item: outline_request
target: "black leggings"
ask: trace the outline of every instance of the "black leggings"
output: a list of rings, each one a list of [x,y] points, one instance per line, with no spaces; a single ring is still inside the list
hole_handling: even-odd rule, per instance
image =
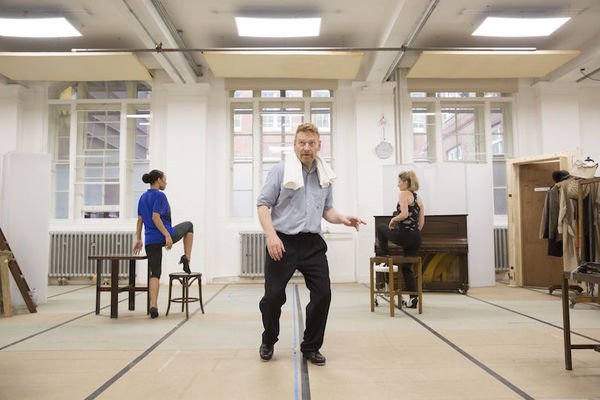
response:
[[[146,245],[145,248],[146,254],[148,258],[148,264],[150,268],[151,277],[156,278],[160,278],[161,274],[162,258],[162,249],[165,245],[164,243],[162,244],[154,244]],[[187,233],[193,233],[193,224],[188,221],[175,225],[174,229],[175,231],[172,237],[173,244],[182,239]]]
[[[388,244],[388,240],[395,244],[403,247],[404,256],[416,256],[421,245],[421,238],[420,231],[409,231],[401,228],[401,229],[390,230],[388,224],[380,224],[375,228],[377,229],[379,244],[379,255],[384,256],[389,254]],[[406,263],[401,265],[403,275],[407,291],[416,291],[416,279],[409,263]]]

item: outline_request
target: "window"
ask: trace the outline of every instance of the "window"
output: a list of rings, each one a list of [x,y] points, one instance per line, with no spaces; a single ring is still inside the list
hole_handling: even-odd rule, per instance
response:
[[[493,182],[494,204],[494,215],[507,215],[507,194],[506,171],[506,164],[505,160],[499,160],[495,159],[493,162]]]
[[[293,145],[296,127],[304,122],[304,103],[287,102],[285,103],[260,103],[261,127],[262,155],[262,178],[261,185],[263,184],[271,168],[283,159],[283,153],[287,151],[293,151]]]
[[[477,97],[477,93],[473,92],[436,92],[435,96],[437,97],[444,98],[472,98]]]
[[[261,97],[281,97],[281,91],[279,90],[262,90],[261,93]]]
[[[283,89],[281,90],[254,90],[252,98],[236,97],[237,90],[230,92],[230,102],[232,146],[232,190],[231,213],[234,218],[251,218],[255,215],[256,199],[271,168],[282,160],[285,152],[293,152],[293,143],[297,126],[302,123],[309,120],[318,127],[321,140],[320,156],[327,162],[332,162],[331,138],[333,133],[332,124],[332,104],[330,90],[311,90]]]
[[[484,131],[482,121],[482,107],[478,106],[456,105],[442,104],[441,112],[442,122],[441,126],[442,134],[442,146],[445,161],[485,161]]]
[[[491,103],[490,107],[491,121],[492,147],[492,155],[495,157],[505,157],[505,155],[511,156],[509,154],[505,154],[506,147],[510,148],[512,146],[505,146],[511,137],[511,122],[510,118],[511,112],[511,103]]]
[[[332,97],[331,95],[331,91],[329,90],[311,90],[310,92],[310,96],[313,97]]]
[[[510,156],[510,152],[506,151],[512,148],[510,141],[512,137],[511,110],[511,104],[507,102],[490,103],[490,112],[493,165],[494,208],[494,215],[507,215],[507,195],[506,172],[506,156]]]
[[[413,157],[414,161],[431,161],[435,159],[435,153],[433,146],[435,135],[435,120],[434,103],[413,103],[412,110],[413,138]]]
[[[61,219],[68,218],[69,208],[69,184],[70,162],[70,121],[71,117],[70,108],[66,107],[56,107],[50,111],[50,127],[53,131],[52,135],[54,139],[51,143],[52,167],[53,209],[55,218]]]
[[[76,193],[83,193],[83,197],[79,199],[83,218],[118,218],[119,214],[120,166],[119,160],[120,156],[120,137],[121,133],[120,110],[116,110],[114,105],[81,110],[77,110],[77,145],[78,153],[76,157]]]
[[[321,149],[319,153],[323,160],[331,164],[332,151],[331,150],[331,135],[332,131],[331,120],[331,103],[311,103],[311,122],[316,125],[319,131],[321,142]]]
[[[148,187],[142,180],[142,175],[150,170],[149,149],[150,110],[144,105],[128,105],[128,116],[136,116],[136,118],[127,118],[127,135],[128,139],[127,148],[127,172],[126,176],[132,181],[126,185],[132,189],[129,203],[130,216],[136,216],[139,199]]]
[[[146,188],[140,177],[149,169],[150,88],[140,82],[81,82],[62,89],[49,100],[49,124],[52,159],[53,199],[54,218],[60,219],[123,218],[137,216],[137,201]]]
[[[234,122],[233,137],[233,180],[232,203],[233,217],[251,217],[253,213],[252,195],[253,191],[253,107],[252,103],[235,103],[232,107],[233,120],[239,120],[239,129]]]
[[[512,147],[511,140],[512,135],[511,126],[512,99],[509,93],[492,92],[410,92],[412,104],[413,161],[433,161],[440,156],[444,161],[461,162],[486,162],[486,140],[490,140],[493,158],[504,157],[505,153],[509,154]],[[491,121],[491,126],[486,127],[484,121]]]
[[[251,90],[235,90],[233,96],[236,98],[252,98],[253,96],[253,91]]]

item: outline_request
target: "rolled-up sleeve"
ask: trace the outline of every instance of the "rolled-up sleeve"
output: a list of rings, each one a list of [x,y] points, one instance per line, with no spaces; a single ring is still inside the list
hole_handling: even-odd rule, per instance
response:
[[[324,210],[326,210],[333,207],[333,206],[332,185],[329,185],[325,199],[324,208]]]
[[[278,199],[281,188],[282,175],[282,171],[281,164],[280,164],[273,167],[269,172],[266,179],[265,183],[257,200],[257,207],[264,205],[271,209],[276,203]]]

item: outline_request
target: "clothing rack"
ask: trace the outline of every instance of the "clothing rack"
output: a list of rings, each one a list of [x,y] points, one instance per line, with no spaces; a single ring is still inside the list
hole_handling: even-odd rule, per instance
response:
[[[596,183],[600,183],[600,177],[596,177],[588,179],[582,179],[578,180],[578,215],[583,216],[583,190],[584,192],[583,186],[592,184]],[[581,217],[578,220],[578,225],[579,237],[578,244],[579,258],[583,260],[583,254],[582,252],[584,240],[583,223],[583,218]],[[587,243],[590,247],[590,251],[594,250],[593,234],[590,238],[591,243]],[[589,224],[593,224],[590,220]],[[596,237],[595,240],[599,240]],[[587,260],[590,261],[595,261],[593,260]]]
[[[584,220],[583,216],[584,208],[584,186],[598,183],[600,185],[600,177],[593,177],[595,178],[583,179],[578,180],[578,218],[577,222],[578,226],[578,234],[577,247],[579,261],[582,263],[589,261],[595,261],[595,244],[599,238],[595,236],[593,226],[593,217],[591,214],[588,222],[590,229],[589,239],[586,244],[584,233]],[[596,296],[593,296],[593,288],[588,288],[589,295],[580,295],[571,299],[571,304],[572,306],[577,303],[589,303],[591,302],[600,304],[600,297]],[[588,246],[588,252],[590,260],[585,260],[585,247]],[[589,285],[590,283],[585,282]]]

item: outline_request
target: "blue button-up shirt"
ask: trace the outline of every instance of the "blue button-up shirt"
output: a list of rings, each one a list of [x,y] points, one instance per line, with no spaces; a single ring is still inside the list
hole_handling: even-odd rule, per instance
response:
[[[288,189],[283,186],[283,180],[285,162],[283,161],[272,168],[268,175],[260,195],[257,200],[257,206],[266,205],[271,211],[271,217],[275,230],[282,233],[292,235],[302,232],[321,233],[321,220],[324,210],[332,208],[332,186],[330,185],[326,188],[321,188],[315,162],[309,172],[302,166],[304,186],[296,190]]]

